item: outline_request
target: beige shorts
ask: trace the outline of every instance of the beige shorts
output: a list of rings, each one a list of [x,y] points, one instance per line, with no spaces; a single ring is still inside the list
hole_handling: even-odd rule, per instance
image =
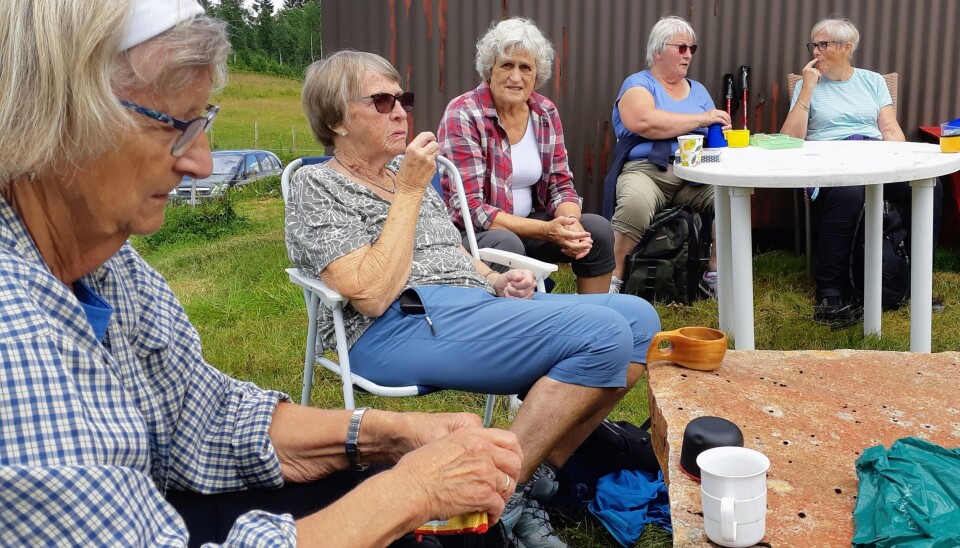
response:
[[[654,165],[645,160],[627,161],[617,179],[616,196],[616,207],[612,220],[612,225],[615,231],[623,233],[635,241],[639,241],[656,213],[667,207],[675,205],[690,205],[695,212],[712,212],[714,191],[712,185],[693,185],[673,175],[673,165],[668,166],[667,171],[661,171]]]

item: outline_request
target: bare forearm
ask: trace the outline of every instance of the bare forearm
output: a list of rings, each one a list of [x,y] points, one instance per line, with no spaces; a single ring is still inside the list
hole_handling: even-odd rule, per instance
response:
[[[527,218],[505,213],[502,211],[494,217],[489,230],[501,229],[510,231],[522,238],[538,240],[545,240],[545,227],[546,223],[540,220]]]
[[[798,102],[788,114],[780,131],[781,133],[789,135],[796,138],[805,139],[807,134],[809,114],[807,109],[803,108]]]
[[[349,468],[344,447],[351,410],[326,410],[301,406],[290,403],[282,403],[277,406],[272,419],[269,436],[280,461],[285,480],[297,482],[312,481]],[[378,410],[368,410],[363,418],[358,442],[363,464],[394,463],[405,453],[414,448],[408,441],[406,423],[402,415]]]
[[[352,306],[368,317],[379,317],[397,297],[408,278],[412,262],[416,225],[423,192],[398,192],[391,206],[382,231],[377,241],[370,246],[359,249],[331,263],[322,273],[324,280],[340,293],[351,300]]]
[[[702,127],[703,115],[674,113],[656,109],[649,109],[642,116],[637,118],[632,124],[627,126],[630,131],[649,139],[670,139],[683,134],[691,132]]]
[[[404,485],[393,471],[387,471],[370,478],[333,504],[321,511],[297,521],[298,546],[385,546],[429,520],[427,513],[428,504],[422,501],[415,500],[410,489]]]

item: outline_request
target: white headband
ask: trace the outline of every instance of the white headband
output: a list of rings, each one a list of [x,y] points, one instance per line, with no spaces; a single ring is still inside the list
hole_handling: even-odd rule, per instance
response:
[[[134,0],[132,12],[128,20],[121,44],[121,51],[124,51],[142,43],[172,28],[178,23],[203,13],[203,8],[194,0]]]

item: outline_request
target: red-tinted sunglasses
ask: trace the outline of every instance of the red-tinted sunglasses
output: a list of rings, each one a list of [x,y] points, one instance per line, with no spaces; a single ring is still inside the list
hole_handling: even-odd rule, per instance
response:
[[[695,45],[681,44],[671,44],[667,43],[666,45],[678,47],[678,52],[682,55],[686,54],[686,53],[689,48],[691,55],[696,53],[698,45],[694,44]]]
[[[393,111],[397,100],[405,112],[412,112],[414,105],[414,92],[406,92],[395,95],[384,93],[380,93],[359,97],[355,99],[372,99],[375,107],[378,112],[384,114],[388,114]]]

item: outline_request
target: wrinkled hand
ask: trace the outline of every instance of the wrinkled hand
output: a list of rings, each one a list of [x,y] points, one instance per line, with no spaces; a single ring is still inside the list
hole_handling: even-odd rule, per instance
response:
[[[472,427],[458,430],[404,456],[392,470],[386,473],[406,483],[411,503],[425,505],[430,519],[445,519],[471,512],[487,512],[491,524],[499,519],[509,496],[513,493],[522,462],[522,451],[514,434],[503,430]],[[504,489],[508,476],[510,480],[508,488]]]
[[[398,459],[405,454],[462,429],[476,428],[482,426],[482,422],[479,416],[473,413],[422,413],[408,412],[399,414],[404,426],[398,429],[402,433],[402,439],[398,440],[396,444],[400,453]]]
[[[532,272],[528,270],[512,269],[498,276],[493,285],[496,292],[497,296],[524,299],[531,299],[536,288],[536,280]]]
[[[821,81],[821,72],[816,67],[819,60],[815,58],[808,62],[802,70],[802,75],[803,83],[805,87],[810,83],[810,89]]]
[[[397,175],[397,183],[398,189],[416,190],[421,192],[429,186],[436,171],[436,160],[440,152],[440,147],[435,135],[430,132],[421,132],[408,145],[405,151],[405,155]]]
[[[726,111],[718,109],[713,109],[700,114],[699,116],[701,127],[708,127],[716,123],[721,124],[724,131],[732,128],[732,123],[730,115]]]
[[[589,232],[585,231],[579,221],[573,217],[559,216],[545,223],[545,236],[547,240],[552,242],[559,246],[563,254],[576,259],[586,256],[592,248],[593,241]]]

